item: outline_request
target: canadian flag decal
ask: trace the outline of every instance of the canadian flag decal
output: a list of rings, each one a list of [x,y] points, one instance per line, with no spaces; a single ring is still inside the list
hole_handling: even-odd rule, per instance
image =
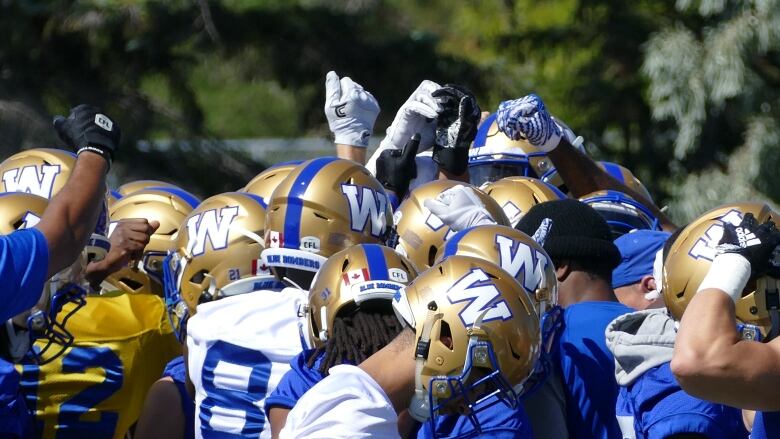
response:
[[[269,231],[269,247],[274,248],[279,248],[283,247],[283,233],[278,232],[274,231]]]
[[[362,268],[364,269],[351,270],[346,273],[342,276],[343,280],[343,283],[347,286],[357,283],[368,281],[371,279],[367,268]]]

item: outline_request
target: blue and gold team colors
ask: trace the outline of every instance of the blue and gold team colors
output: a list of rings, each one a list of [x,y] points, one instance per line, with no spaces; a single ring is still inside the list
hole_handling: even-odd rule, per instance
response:
[[[43,365],[28,364],[16,366],[22,377],[21,385],[29,410],[35,414],[35,436],[48,439],[59,438],[123,438],[138,418],[148,389],[160,376],[167,362],[182,352],[172,332],[162,299],[149,293],[132,295],[113,293],[100,296],[88,296],[86,305],[68,321],[67,327],[75,337],[75,343],[53,362]]]

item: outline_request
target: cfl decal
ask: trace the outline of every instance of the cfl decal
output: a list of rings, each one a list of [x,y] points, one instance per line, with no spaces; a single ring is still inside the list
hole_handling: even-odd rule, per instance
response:
[[[306,236],[301,239],[301,249],[312,252],[317,253],[320,249],[320,242],[319,238],[312,236]]]
[[[487,322],[495,320],[508,320],[512,318],[512,314],[506,301],[502,299],[500,293],[495,285],[489,282],[490,278],[482,269],[474,268],[466,275],[457,281],[447,292],[447,297],[451,304],[467,301],[466,306],[459,312],[459,317],[466,328],[474,326],[478,317],[487,309],[488,310],[484,315],[482,322]]]
[[[60,165],[42,165],[40,166],[26,166],[22,168],[11,169],[5,172],[2,177],[5,192],[23,192],[41,196],[48,199],[51,198],[55,179],[60,173],[61,169]]]
[[[533,292],[539,287],[543,280],[545,268],[551,263],[543,253],[524,243],[498,234],[495,239],[499,254],[501,268],[517,279],[522,270],[523,274],[522,286],[529,292]]]
[[[737,210],[731,210],[719,218],[720,223],[714,224],[708,228],[703,236],[699,238],[689,252],[689,255],[695,259],[703,259],[712,261],[716,254],[716,248],[723,234],[723,224],[725,223],[737,226],[741,223],[743,216],[741,212]]]
[[[188,245],[192,247],[191,252],[192,256],[197,256],[205,253],[206,242],[210,241],[213,250],[220,250],[226,248],[231,224],[238,215],[239,211],[239,206],[227,206],[218,210],[214,209],[210,210],[194,215],[188,219],[187,223],[188,239]]]
[[[385,232],[387,225],[386,215],[389,204],[386,194],[382,192],[378,192],[368,187],[352,185],[353,184],[342,184],[341,189],[349,205],[351,230],[358,232],[362,232],[366,230],[367,225],[370,221],[370,228],[369,233],[374,237],[381,237]]]
[[[407,273],[403,270],[396,268],[388,268],[388,275],[389,279],[395,281],[403,283],[408,283],[408,277]]]

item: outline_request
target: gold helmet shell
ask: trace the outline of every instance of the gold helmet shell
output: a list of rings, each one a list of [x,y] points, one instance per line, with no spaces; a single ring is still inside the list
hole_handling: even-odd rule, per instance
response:
[[[26,192],[49,199],[61,190],[65,185],[75,167],[76,157],[74,153],[64,150],[44,148],[37,148],[18,152],[0,163],[0,177],[2,181],[2,192]]]
[[[533,299],[536,311],[540,316],[557,304],[558,298],[558,286],[553,263],[543,248],[525,233],[510,227],[498,225],[483,225],[461,231],[444,243],[437,253],[437,262],[455,255],[470,256],[488,261],[499,266],[515,278],[525,292]]]
[[[687,226],[676,236],[672,236],[663,250],[663,263],[661,285],[665,303],[671,314],[676,320],[680,320],[687,306],[694,296],[701,282],[707,273],[716,254],[716,247],[722,236],[724,223],[738,225],[745,214],[752,213],[760,224],[771,218],[776,224],[780,219],[780,215],[765,204],[744,202],[725,205],[709,211],[702,215]],[[746,287],[741,298],[736,303],[736,317],[742,323],[753,325],[759,327],[763,335],[767,335],[772,326],[771,318],[766,307],[765,292],[756,289],[756,282],[750,282]]]
[[[105,281],[114,288],[129,293],[149,293],[163,296],[162,276],[163,260],[170,250],[174,250],[179,234],[179,230],[187,216],[201,201],[182,189],[167,187],[153,187],[134,192],[120,199],[110,208],[109,215],[111,222],[109,226],[109,236],[118,222],[128,219],[141,218],[159,222],[160,226],[150,237],[150,241],[144,249],[143,256],[137,267],[125,267],[109,276]]]
[[[392,224],[392,212],[389,199],[382,185],[362,166],[352,161],[330,157],[323,157],[303,162],[287,175],[274,191],[268,205],[268,209],[263,258],[266,264],[277,269],[282,268],[314,273],[332,255],[353,245],[364,243],[383,244],[386,239]]]
[[[8,193],[0,193],[0,203],[3,207],[0,210],[0,235],[7,235],[17,230],[31,228],[37,225],[48,205],[48,201],[46,198],[32,194],[19,192],[10,192]]]
[[[459,185],[470,186],[465,183],[451,180],[437,180],[422,185],[414,189],[400,205],[394,215],[395,229],[397,240],[396,250],[408,258],[421,270],[433,265],[438,248],[455,233],[425,207],[423,202],[427,199],[434,199],[444,191]],[[498,203],[484,192],[476,188],[472,187],[490,215],[499,225],[509,225],[509,221]]]
[[[260,196],[267,204],[269,201],[274,190],[284,179],[291,172],[303,162],[297,161],[277,164],[267,168],[251,179],[241,191],[251,193]]]
[[[175,245],[175,252],[171,254],[167,267],[166,282],[174,282],[173,286],[166,285],[167,302],[173,305],[172,316],[177,333],[181,328],[181,322],[185,317],[194,315],[198,304],[230,296],[268,289],[275,289],[281,287],[260,259],[263,248],[263,235],[265,227],[266,210],[258,196],[239,192],[229,192],[210,197],[199,204],[183,221]]]
[[[360,244],[341,251],[331,256],[322,266],[312,283],[309,295],[309,326],[310,338],[316,346],[322,346],[327,340],[335,319],[339,313],[357,306],[366,301],[373,300],[386,300],[388,305],[399,289],[405,286],[417,276],[417,272],[412,263],[389,247],[375,244]]]
[[[492,113],[480,124],[472,147],[469,151],[469,166],[470,182],[477,187],[509,176],[525,176],[539,178],[547,172],[552,166],[551,162],[547,155],[524,139],[514,141],[499,130],[496,118],[496,113]]]
[[[535,178],[527,177],[515,176],[513,177],[507,177],[497,181],[489,183],[482,189],[501,206],[509,220],[513,228],[527,211],[534,206],[543,202],[562,199],[567,197],[553,186]]]
[[[116,191],[119,195],[123,197],[135,192],[145,189],[155,187],[179,188],[177,185],[163,181],[157,180],[136,180],[134,181],[128,182],[118,187]]]
[[[473,257],[456,255],[445,259],[419,275],[410,285],[401,290],[393,302],[394,310],[401,321],[416,332],[417,356],[416,397],[419,403],[420,395],[431,395],[434,400],[429,402],[435,412],[437,401],[453,398],[453,388],[468,389],[473,377],[479,377],[474,368],[480,369],[483,375],[497,373],[500,378],[492,383],[507,383],[501,394],[511,394],[510,400],[516,399],[516,394],[530,375],[540,354],[540,335],[539,320],[531,298],[509,274],[492,263]],[[414,398],[410,410],[417,408]],[[453,381],[459,381],[455,386],[449,385]]]

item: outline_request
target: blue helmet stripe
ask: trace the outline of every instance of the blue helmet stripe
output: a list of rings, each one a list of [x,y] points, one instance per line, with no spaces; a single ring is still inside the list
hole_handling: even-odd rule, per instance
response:
[[[492,113],[479,125],[477,133],[474,142],[474,147],[480,147],[485,146],[487,139],[487,135],[490,130],[490,128],[497,117],[497,113]]]
[[[318,172],[327,165],[339,159],[333,157],[321,157],[313,160],[301,170],[291,187],[288,197],[288,203],[285,215],[284,228],[284,247],[298,249],[300,246],[300,227],[303,204],[301,199],[309,185]]]
[[[194,209],[200,204],[200,200],[196,197],[190,193],[182,189],[178,188],[158,186],[147,188],[150,190],[156,190],[170,193],[175,195],[181,198]]]
[[[471,231],[475,227],[469,227],[457,233],[453,236],[445,243],[443,257],[448,257],[456,254],[458,247],[459,243],[466,234]]]
[[[614,178],[620,182],[626,184],[623,173],[620,167],[614,163],[602,161],[601,163],[604,167],[605,171]]]
[[[267,206],[267,205],[265,201],[262,197],[252,193],[245,192],[241,192],[242,194],[247,196],[259,203],[265,210]]]
[[[375,244],[367,244],[362,245],[368,264],[369,273],[371,280],[388,280],[389,276],[388,269],[384,254],[382,250],[382,246]]]

